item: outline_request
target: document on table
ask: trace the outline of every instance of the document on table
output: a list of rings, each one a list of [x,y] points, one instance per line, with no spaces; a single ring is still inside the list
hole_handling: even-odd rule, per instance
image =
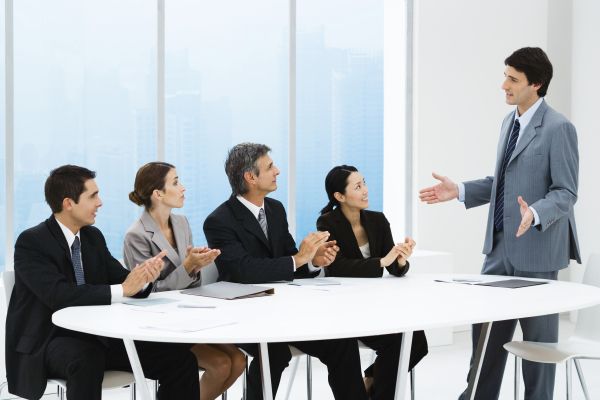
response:
[[[175,321],[156,323],[140,327],[144,329],[150,329],[174,332],[180,332],[184,333],[189,332],[194,332],[208,329],[235,324],[235,321],[219,320],[183,320],[179,321]]]
[[[288,284],[290,285],[301,286],[321,286],[338,285],[342,285],[339,281],[323,278],[309,278],[305,279],[296,279]]]
[[[471,279],[452,279],[446,280],[440,279],[436,279],[435,282],[450,283],[455,283],[472,285],[485,286],[499,287],[504,288],[510,288],[512,289],[545,284],[549,283],[546,281],[536,281],[521,279],[511,279],[491,281],[487,281]]]
[[[142,299],[132,298],[128,298],[121,303],[129,305],[146,307],[151,306],[167,304],[172,303],[178,300],[167,298],[159,298],[161,297],[155,298],[150,297]]]

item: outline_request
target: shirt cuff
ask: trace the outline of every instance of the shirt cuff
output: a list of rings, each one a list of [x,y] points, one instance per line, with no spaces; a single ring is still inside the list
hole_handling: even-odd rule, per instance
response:
[[[529,208],[532,212],[534,217],[533,226],[536,226],[540,224],[540,221],[539,216],[537,212],[534,208],[530,206]]]
[[[320,270],[320,268],[319,267],[315,267],[312,263],[312,261],[309,261],[307,265],[308,265],[308,268],[310,272],[318,270]]]
[[[458,188],[458,201],[460,202],[464,202],[465,200],[465,188],[464,183],[461,182],[457,184]]]
[[[111,292],[111,303],[119,303],[123,301],[124,299],[123,292],[123,288],[121,284],[115,284],[117,285],[112,285],[110,286]]]
[[[293,268],[293,272],[295,272],[296,268],[296,264],[295,259],[293,256],[291,256]]]

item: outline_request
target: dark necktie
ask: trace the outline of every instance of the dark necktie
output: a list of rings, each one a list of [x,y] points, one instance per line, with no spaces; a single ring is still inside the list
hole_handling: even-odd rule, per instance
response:
[[[259,211],[258,217],[258,221],[262,230],[264,233],[266,238],[268,239],[268,230],[265,212],[263,208],[262,207]]]
[[[500,172],[498,177],[498,181],[496,191],[496,197],[494,215],[494,224],[497,231],[501,231],[503,227],[504,192],[505,182],[505,174],[508,163],[516,146],[520,130],[520,123],[518,119],[515,119],[513,127],[506,149]]]
[[[74,241],[71,247],[71,251],[72,261],[75,277],[77,285],[81,285],[85,283],[84,273],[81,260],[81,255],[80,242],[79,237],[76,236]]]

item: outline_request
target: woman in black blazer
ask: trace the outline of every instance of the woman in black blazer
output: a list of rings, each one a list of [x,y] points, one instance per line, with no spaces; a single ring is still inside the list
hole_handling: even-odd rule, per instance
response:
[[[409,269],[409,258],[416,243],[408,236],[403,243],[394,244],[389,222],[382,212],[368,211],[368,188],[362,175],[352,166],[342,165],[334,167],[326,176],[325,187],[329,201],[321,211],[321,215],[317,221],[317,230],[330,232],[330,240],[336,240],[340,250],[335,260],[325,271],[327,276],[350,277],[381,277],[385,267],[392,276],[403,277]],[[402,334],[393,334],[359,338],[364,344],[376,351],[377,357],[374,364],[365,371],[365,384],[372,400],[383,399],[393,399],[397,373]],[[409,368],[412,369],[428,352],[426,337],[423,331],[415,331],[413,337]]]

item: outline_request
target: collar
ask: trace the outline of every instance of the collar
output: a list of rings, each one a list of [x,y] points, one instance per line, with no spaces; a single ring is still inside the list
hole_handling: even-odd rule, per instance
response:
[[[63,224],[56,218],[55,219],[61,229],[66,240],[69,248],[70,249],[76,237],[80,238],[80,242],[81,244],[80,231],[78,231],[77,234],[73,234],[73,232]]]
[[[257,206],[246,199],[242,196],[237,194],[236,199],[238,200],[252,213],[257,220],[258,220],[258,218],[259,212],[261,208],[264,210],[264,201],[261,207]]]
[[[525,128],[529,123],[536,112],[544,100],[544,98],[540,97],[525,113],[520,116],[518,114],[518,108],[515,112],[514,116],[514,120],[519,120],[520,126],[520,131],[523,132]]]

